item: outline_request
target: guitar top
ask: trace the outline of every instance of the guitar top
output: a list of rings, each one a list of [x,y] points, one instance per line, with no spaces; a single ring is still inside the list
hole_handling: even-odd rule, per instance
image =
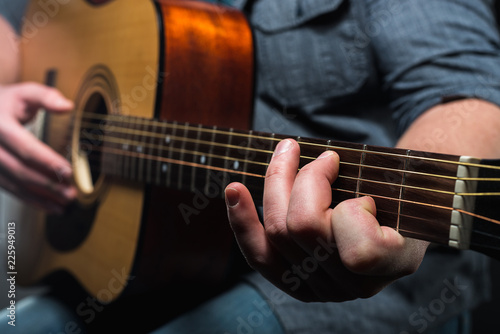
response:
[[[61,217],[46,216],[29,208],[23,210],[30,228],[19,236],[23,257],[18,279],[21,284],[32,284],[60,271],[70,272],[91,295],[103,302],[113,301],[124,292],[165,287],[165,283],[194,282],[209,289],[222,285],[229,275],[228,266],[234,246],[234,238],[228,224],[223,200],[175,190],[149,184],[143,180],[116,177],[102,172],[109,160],[100,146],[102,133],[112,131],[111,125],[96,116],[120,116],[183,122],[205,122],[227,127],[248,128],[252,110],[253,65],[252,36],[244,16],[238,11],[197,1],[142,1],[130,0],[110,1],[70,0],[59,6],[57,15],[49,16],[47,23],[30,30],[26,25],[22,41],[23,80],[53,85],[75,102],[75,112],[66,116],[43,115],[41,139],[72,161],[79,200]],[[35,0],[30,3],[26,22],[36,22],[45,9]],[[122,162],[124,167],[139,171],[154,171],[152,164],[137,164],[133,158]],[[127,284],[109,286],[119,272],[136,278]],[[171,182],[190,172],[182,168],[169,173]],[[122,137],[121,148],[132,147]],[[148,143],[142,141],[141,146],[146,148]]]

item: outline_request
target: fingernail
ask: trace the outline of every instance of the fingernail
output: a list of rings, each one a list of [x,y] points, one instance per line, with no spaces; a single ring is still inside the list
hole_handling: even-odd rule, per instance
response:
[[[55,102],[57,108],[60,108],[69,109],[73,108],[73,102],[65,98],[61,97],[62,98],[58,98]]]
[[[240,197],[240,192],[233,188],[226,188],[225,193],[226,203],[228,207],[234,207],[239,203]]]
[[[273,157],[276,157],[286,152],[292,147],[292,143],[290,140],[286,139],[278,143],[274,152]]]
[[[327,151],[323,152],[320,156],[319,155],[317,159],[322,159],[333,155],[335,153],[332,151]]]
[[[59,179],[62,181],[68,182],[69,181],[72,179],[72,171],[71,167],[65,166],[61,167],[56,169],[56,174],[57,174]]]
[[[63,190],[63,194],[66,200],[72,201],[73,200],[76,198],[76,189],[73,187],[68,187]]]

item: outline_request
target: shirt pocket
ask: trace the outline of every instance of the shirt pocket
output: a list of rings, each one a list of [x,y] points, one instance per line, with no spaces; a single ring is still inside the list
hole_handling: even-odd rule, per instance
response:
[[[255,2],[250,18],[254,28],[258,65],[259,90],[282,105],[289,107],[299,107],[304,104],[321,103],[325,100],[349,95],[358,90],[368,78],[368,41],[362,31],[356,18],[355,8],[348,0],[261,0]]]

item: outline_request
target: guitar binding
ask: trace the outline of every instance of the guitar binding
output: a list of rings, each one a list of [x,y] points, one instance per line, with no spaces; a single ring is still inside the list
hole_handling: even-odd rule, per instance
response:
[[[76,107],[74,125],[72,137],[72,163],[74,171],[76,185],[79,192],[78,198],[81,203],[89,205],[96,202],[103,194],[106,189],[105,174],[100,172],[103,168],[103,141],[107,130],[106,120],[105,116],[110,113],[119,113],[112,101],[117,101],[118,92],[111,71],[102,65],[91,68],[85,78],[80,91],[76,100]]]

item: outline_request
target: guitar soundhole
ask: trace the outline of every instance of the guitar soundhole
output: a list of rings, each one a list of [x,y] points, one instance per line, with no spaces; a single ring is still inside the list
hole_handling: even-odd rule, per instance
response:
[[[106,190],[106,182],[105,171],[110,161],[104,162],[106,134],[110,131],[107,122],[110,113],[116,113],[111,102],[117,100],[118,93],[114,79],[109,69],[103,66],[96,66],[90,70],[76,99],[76,112],[72,143],[72,163],[74,168],[75,182],[79,191],[79,199],[81,203],[90,205],[99,200]]]
[[[113,0],[87,0],[87,2],[93,5],[102,5],[112,1]]]
[[[62,252],[74,250],[79,247],[86,238],[91,230],[98,206],[96,203],[90,206],[82,206],[79,202],[75,202],[69,206],[64,214],[60,216],[48,216],[46,219],[46,237],[51,246],[58,251]]]
[[[102,162],[102,151],[103,139],[105,134],[104,131],[106,127],[105,119],[103,116],[107,114],[107,109],[105,101],[101,94],[95,92],[89,99],[84,109],[80,134],[80,141],[79,145],[80,149],[80,153],[84,155],[89,165],[89,182],[86,186],[90,192],[99,179]]]
[[[101,65],[97,65],[89,70],[75,99],[75,107],[74,122],[72,132],[71,157],[74,173],[75,183],[78,190],[78,200],[70,206],[62,216],[48,216],[46,222],[46,237],[52,247],[59,251],[71,251],[82,245],[91,231],[101,202],[106,193],[107,189],[103,158],[103,149],[107,127],[107,116],[111,113],[116,113],[111,102],[117,100],[118,92],[113,76],[108,68]]]
[[[96,195],[99,191],[99,184],[102,184],[103,180],[101,176],[102,162],[102,149],[105,127],[105,116],[107,112],[106,102],[100,93],[94,92],[90,96],[84,105],[80,123],[77,168],[78,173],[77,180],[80,189],[90,200],[77,201],[70,206],[62,216],[51,216],[47,217],[46,232],[47,239],[53,248],[61,252],[74,250],[80,246],[85,240],[90,232],[99,206],[99,202]]]

